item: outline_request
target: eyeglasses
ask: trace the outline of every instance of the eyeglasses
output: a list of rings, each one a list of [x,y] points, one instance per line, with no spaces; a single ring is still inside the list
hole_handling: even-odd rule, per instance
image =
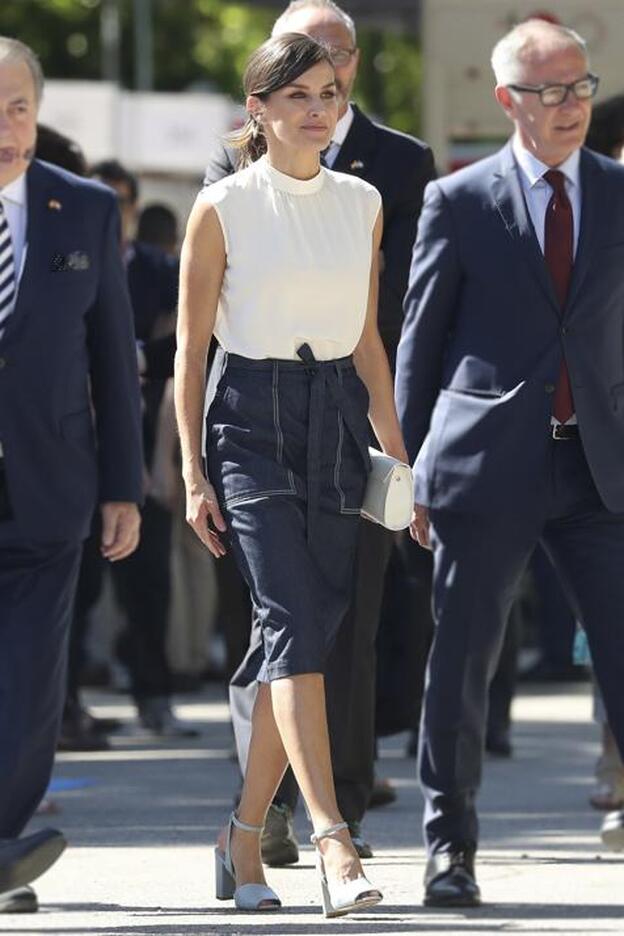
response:
[[[333,65],[340,67],[348,65],[357,50],[356,48],[350,48],[352,49],[337,47],[333,47],[329,46],[327,50]]]
[[[555,107],[564,103],[571,91],[578,100],[587,100],[595,97],[599,84],[599,78],[589,72],[586,76],[570,84],[558,84],[535,86],[512,84],[506,86],[513,90],[538,94],[542,105],[546,107]]]

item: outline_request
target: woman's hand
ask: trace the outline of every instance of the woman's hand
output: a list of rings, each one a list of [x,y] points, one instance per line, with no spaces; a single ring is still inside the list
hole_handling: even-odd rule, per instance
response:
[[[216,558],[222,557],[226,552],[225,548],[217,533],[226,531],[226,525],[218,505],[214,489],[210,483],[202,477],[186,484],[186,520],[203,543]]]

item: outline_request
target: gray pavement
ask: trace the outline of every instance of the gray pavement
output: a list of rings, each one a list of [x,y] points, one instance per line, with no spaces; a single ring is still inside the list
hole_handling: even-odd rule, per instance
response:
[[[385,892],[385,901],[372,911],[326,922],[320,913],[311,847],[304,844],[300,864],[290,869],[268,871],[269,880],[281,896],[285,907],[279,913],[251,915],[236,912],[229,903],[217,903],[213,896],[212,844],[237,786],[237,772],[230,757],[231,741],[222,693],[214,688],[200,697],[188,697],[178,710],[203,728],[199,741],[158,744],[131,731],[132,710],[122,696],[92,695],[98,714],[121,715],[129,725],[114,741],[114,750],[99,754],[67,754],[59,756],[55,777],[76,783],[78,788],[54,794],[62,813],[35,821],[32,826],[57,825],[66,831],[71,845],[61,861],[36,884],[42,907],[37,915],[1,917],[1,933],[175,936],[306,934],[470,934],[519,933],[578,934],[624,933],[623,857],[604,852],[596,835],[600,818],[587,804],[597,750],[597,728],[591,723],[589,687],[575,686],[553,691],[535,687],[524,690],[515,705],[515,757],[509,761],[487,760],[480,804],[483,837],[477,873],[486,903],[476,911],[434,911],[421,907],[423,862],[420,834],[421,800],[414,777],[414,762],[402,758],[403,737],[383,741],[380,772],[394,781],[400,794],[396,804],[370,813],[365,827],[377,855],[367,866],[370,878]],[[302,808],[296,820],[301,841],[307,843],[309,830]]]

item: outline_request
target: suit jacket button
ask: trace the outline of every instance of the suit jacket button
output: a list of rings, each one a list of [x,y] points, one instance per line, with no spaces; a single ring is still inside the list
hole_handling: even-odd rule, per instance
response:
[[[546,393],[549,394],[553,394],[555,391],[555,385],[551,383],[546,383],[544,387]]]

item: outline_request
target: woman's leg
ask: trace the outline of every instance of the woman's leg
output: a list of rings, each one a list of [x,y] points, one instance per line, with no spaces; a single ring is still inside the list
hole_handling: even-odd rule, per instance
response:
[[[269,684],[260,684],[252,721],[252,733],[243,788],[237,814],[242,821],[254,825],[262,825],[268,808],[289,761],[310,812],[314,830],[320,831],[341,821],[334,788],[325,705],[324,681],[322,674],[305,674],[276,680]],[[232,837],[232,856],[238,885],[249,882],[264,882],[259,836],[235,828]],[[361,875],[361,866],[352,845],[349,833],[345,831],[335,836],[322,840],[319,847],[323,855],[327,872],[331,878],[348,879]]]
[[[319,672],[273,680],[270,685],[274,716],[285,750],[310,814],[314,830],[318,832],[341,821],[334,786],[326,712],[324,678]],[[352,879],[362,874],[361,864],[353,847],[349,833],[347,829],[337,835],[321,840],[319,846],[329,878],[336,879]]]
[[[260,683],[252,717],[252,730],[248,753],[247,766],[237,814],[243,822],[260,827],[264,824],[266,813],[289,763],[273,715],[270,684]],[[232,858],[236,874],[237,885],[248,883],[261,883],[265,881],[260,848],[260,835],[235,828],[232,833]],[[220,839],[221,847],[226,844]]]

